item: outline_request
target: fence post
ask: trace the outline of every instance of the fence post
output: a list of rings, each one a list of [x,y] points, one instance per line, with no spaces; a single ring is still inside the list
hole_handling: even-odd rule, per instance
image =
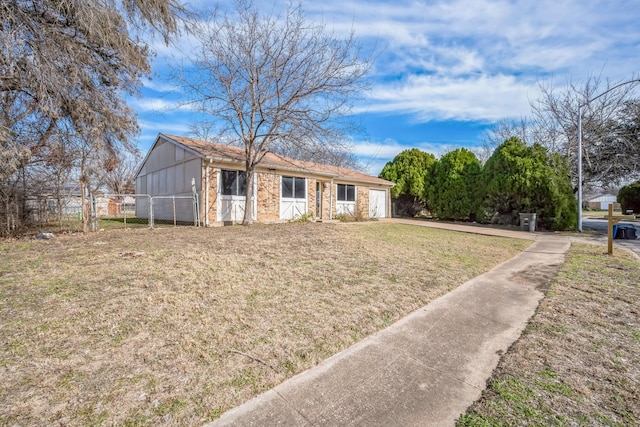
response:
[[[173,217],[174,227],[177,227],[176,207],[175,206],[175,196],[176,195],[172,196],[173,215]]]
[[[90,221],[90,231],[96,231],[98,224],[98,216],[97,207],[95,203],[95,200],[92,193],[90,193],[89,196],[90,213],[89,217]]]
[[[126,210],[126,195],[122,197],[122,202],[121,206],[123,210],[123,218],[124,226],[125,230],[127,228],[127,224],[126,219],[127,219]]]
[[[199,218],[199,208],[198,197],[197,193],[193,193],[193,206],[194,222],[194,226],[199,227],[200,223]]]
[[[154,229],[153,210],[153,197],[149,195],[149,224],[150,228]]]

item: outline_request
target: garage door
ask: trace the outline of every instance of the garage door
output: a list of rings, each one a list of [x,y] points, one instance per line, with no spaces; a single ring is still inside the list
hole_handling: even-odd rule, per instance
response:
[[[377,190],[371,189],[369,197],[369,216],[372,218],[386,218],[386,190]]]

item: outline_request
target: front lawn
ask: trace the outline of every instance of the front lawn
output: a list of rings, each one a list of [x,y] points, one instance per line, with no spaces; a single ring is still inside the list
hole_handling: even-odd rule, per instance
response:
[[[250,227],[138,229],[60,236],[47,240],[0,241],[0,425],[199,425],[344,349],[524,249],[531,242],[377,222],[365,224],[300,224],[258,225]]]

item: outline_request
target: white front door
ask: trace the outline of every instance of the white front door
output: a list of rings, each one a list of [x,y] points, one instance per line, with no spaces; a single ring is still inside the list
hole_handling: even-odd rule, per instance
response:
[[[370,218],[386,218],[386,190],[377,190],[371,189],[369,195],[369,214]]]

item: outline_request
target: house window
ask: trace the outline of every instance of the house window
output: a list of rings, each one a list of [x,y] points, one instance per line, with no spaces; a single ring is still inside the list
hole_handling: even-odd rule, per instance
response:
[[[281,195],[282,198],[287,198],[306,199],[306,179],[297,177],[290,177],[282,176]]]
[[[337,201],[347,201],[351,202],[355,201],[355,185],[337,184]]]
[[[244,171],[230,170],[221,170],[222,190],[222,195],[231,196],[246,196],[246,174]]]

